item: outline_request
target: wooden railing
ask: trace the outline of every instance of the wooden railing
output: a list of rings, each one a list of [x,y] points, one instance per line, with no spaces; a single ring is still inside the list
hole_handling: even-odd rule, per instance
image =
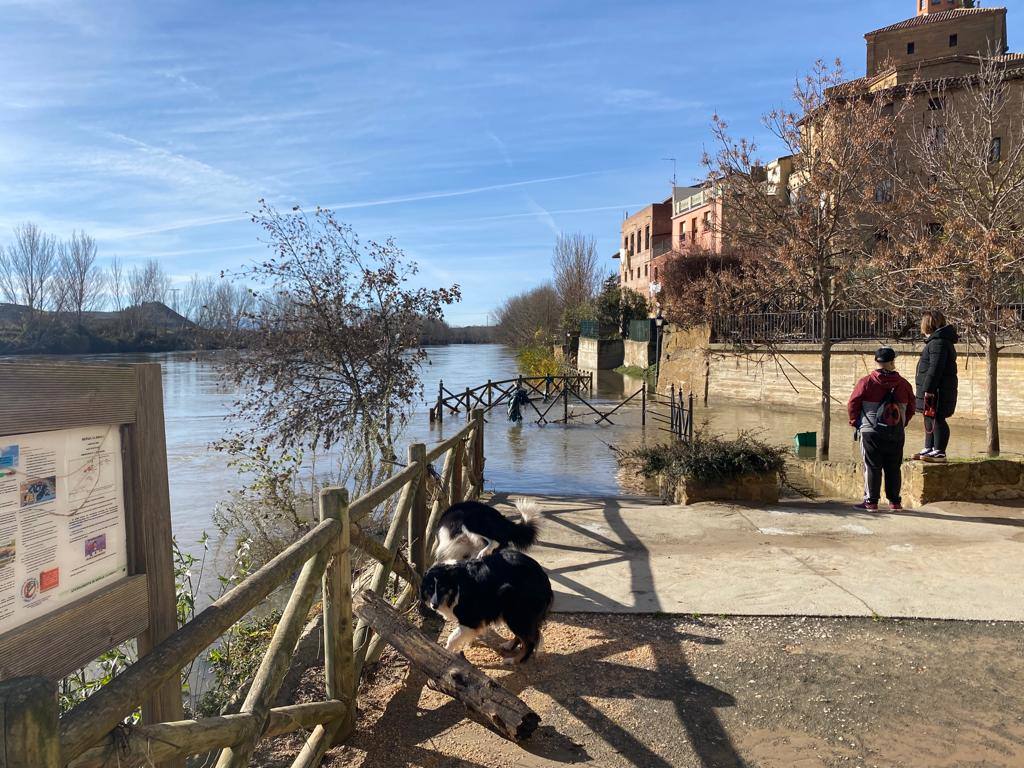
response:
[[[434,406],[430,408],[430,421],[443,421],[446,409],[450,415],[456,415],[462,412],[469,414],[474,408],[481,408],[486,412],[500,405],[507,404],[518,389],[525,389],[528,394],[542,396],[547,400],[553,397],[559,397],[564,389],[577,394],[585,391],[589,394],[593,394],[594,380],[593,371],[586,372],[575,370],[564,375],[523,377],[494,381],[489,380],[484,384],[456,393],[445,387],[443,380],[439,382],[437,399]]]
[[[483,409],[474,410],[471,421],[456,434],[432,448],[419,444],[409,447],[407,467],[352,503],[345,488],[324,488],[319,496],[319,522],[307,533],[179,629],[98,692],[58,719],[55,681],[37,677],[11,679],[0,684],[0,741],[4,746],[3,768],[85,768],[180,765],[184,757],[219,750],[218,768],[247,766],[259,740],[298,730],[311,731],[292,765],[296,768],[319,765],[326,749],[349,736],[355,724],[355,697],[362,668],[380,656],[382,641],[365,622],[353,623],[352,590],[367,588],[382,596],[392,572],[406,583],[395,606],[402,611],[415,601],[421,577],[432,562],[432,542],[439,517],[450,504],[482,493],[484,460]],[[177,678],[186,666],[277,589],[300,571],[286,606],[238,714],[133,727],[121,725],[142,704],[152,687]],[[291,663],[292,654],[318,593],[323,597],[324,699],[288,706],[272,706]],[[380,541],[363,527],[375,509],[397,494],[398,500],[385,537]],[[370,556],[377,564],[352,585],[352,546]],[[432,472],[431,463],[443,458],[441,474]]]

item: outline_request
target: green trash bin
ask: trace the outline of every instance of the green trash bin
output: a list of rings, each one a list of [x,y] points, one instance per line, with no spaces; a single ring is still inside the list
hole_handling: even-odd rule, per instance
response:
[[[816,432],[803,432],[795,435],[794,440],[794,444],[797,449],[811,447],[816,447]]]

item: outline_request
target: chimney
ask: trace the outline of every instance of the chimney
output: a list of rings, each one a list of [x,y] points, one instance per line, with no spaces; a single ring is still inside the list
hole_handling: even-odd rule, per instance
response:
[[[973,0],[916,0],[917,6],[917,16],[925,16],[931,14],[960,8],[971,7],[975,4]]]

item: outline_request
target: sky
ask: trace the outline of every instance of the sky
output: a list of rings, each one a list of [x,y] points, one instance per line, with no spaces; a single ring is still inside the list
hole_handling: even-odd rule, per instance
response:
[[[96,237],[103,262],[115,256],[128,263],[156,258],[177,283],[250,263],[265,251],[248,216],[262,196],[279,208],[330,206],[365,239],[392,237],[419,266],[422,285],[461,285],[464,300],[447,313],[452,324],[484,324],[501,299],[547,281],[555,235],[576,230],[595,237],[611,273],[622,216],[669,195],[674,164],[680,185],[697,180],[712,113],[721,113],[737,134],[759,138],[767,158],[773,149],[759,122],[760,114],[788,102],[794,80],[819,58],[841,58],[851,77],[864,74],[864,32],[913,16],[916,0],[823,0],[626,2],[522,0],[513,3],[289,0],[117,2],[62,0],[0,0],[0,245],[10,241],[13,226],[30,220],[61,238],[81,229]],[[1011,0],[1009,18],[1011,50],[1022,29]]]

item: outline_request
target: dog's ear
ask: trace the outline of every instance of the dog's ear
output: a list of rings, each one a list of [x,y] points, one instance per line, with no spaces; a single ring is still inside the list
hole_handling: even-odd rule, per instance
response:
[[[464,535],[475,549],[480,550],[484,550],[492,545],[491,539],[468,530],[464,524],[462,530]]]

